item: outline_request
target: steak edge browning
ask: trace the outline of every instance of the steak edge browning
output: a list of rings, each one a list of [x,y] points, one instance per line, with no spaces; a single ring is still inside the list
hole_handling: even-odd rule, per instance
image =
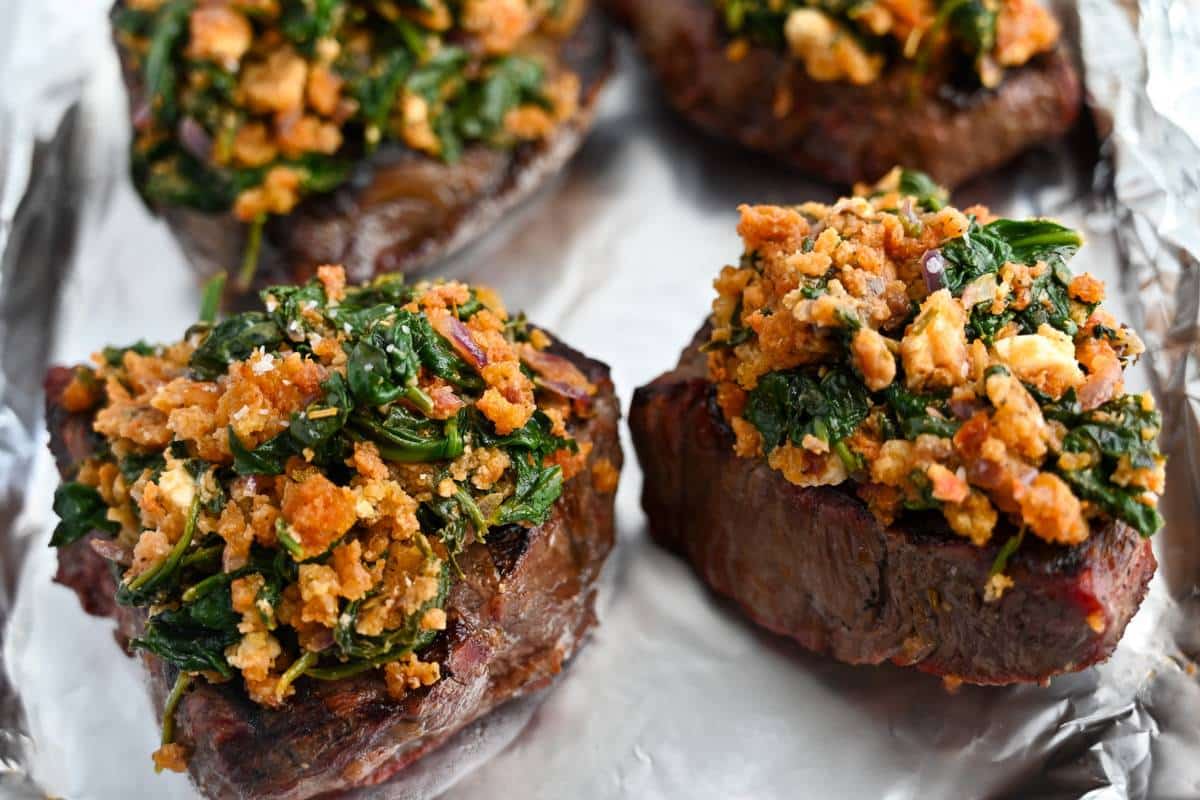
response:
[[[486,544],[472,543],[458,560],[465,576],[453,584],[446,608],[451,624],[423,656],[440,662],[443,678],[431,687],[409,693],[401,702],[389,699],[381,672],[330,682],[302,679],[285,709],[274,710],[252,703],[240,688],[200,681],[185,695],[176,712],[176,740],[191,750],[189,769],[197,785],[208,797],[284,800],[334,796],[391,780],[385,795],[403,795],[404,768],[501,703],[548,685],[577,650],[595,621],[594,604],[597,580],[614,540],[614,494],[600,492],[592,485],[590,465],[605,457],[619,469],[622,459],[617,430],[620,412],[607,366],[555,342],[550,351],[569,358],[597,387],[593,416],[571,430],[573,437],[594,444],[589,467],[568,482],[547,523],[529,530],[515,525],[490,531]],[[145,621],[138,612],[113,603],[114,580],[107,563],[88,545],[92,535],[60,550],[56,580],[74,590],[88,613],[115,616],[121,641],[137,635]],[[53,368],[45,381],[51,449],[64,475],[93,450],[90,417],[66,413],[58,403],[71,371]],[[154,655],[142,654],[156,710],[161,710],[177,672]]]
[[[788,162],[808,174],[844,184],[876,178],[897,164],[920,170],[949,188],[1005,163],[1033,145],[1059,137],[1073,126],[1082,100],[1079,79],[1069,56],[1062,47],[1007,73],[998,88],[965,93],[947,88],[913,103],[910,94],[915,78],[911,63],[889,67],[877,82],[863,86],[812,80],[796,60],[765,47],[751,47],[745,57],[733,62],[726,55],[727,38],[711,0],[663,0],[653,3],[608,0],[613,14],[632,28],[672,107],[704,131]],[[784,87],[793,100],[786,114],[776,114],[776,87]]]
[[[685,352],[677,369],[636,390],[629,415],[634,445],[645,476],[642,499],[654,540],[689,560],[710,588],[736,602],[756,623],[815,651],[852,664],[893,663],[979,685],[1044,681],[1057,674],[1080,670],[1109,658],[1140,604],[1157,564],[1149,542],[1123,523],[1110,523],[1081,544],[1067,549],[1028,536],[1005,570],[1015,583],[998,602],[984,602],[984,586],[1005,534],[982,549],[953,534],[937,516],[913,517],[885,529],[848,488],[794,486],[761,459],[742,459],[733,453],[734,438],[717,406],[696,341]]]

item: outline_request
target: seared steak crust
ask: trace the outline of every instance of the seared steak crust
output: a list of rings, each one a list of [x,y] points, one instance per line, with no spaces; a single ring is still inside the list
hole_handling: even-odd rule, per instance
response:
[[[401,271],[416,275],[484,234],[510,210],[555,176],[582,144],[591,126],[599,93],[613,68],[613,28],[600,11],[592,9],[561,47],[561,60],[582,79],[579,112],[546,140],[502,151],[478,144],[467,147],[459,161],[448,164],[394,143],[386,143],[356,166],[349,180],[331,193],[306,198],[287,216],[272,217],[265,227],[255,287],[307,281],[321,264],[343,264],[350,283],[365,281],[382,272]],[[247,227],[228,214],[209,214],[182,207],[157,208],[183,248],[191,264],[205,276],[241,263],[247,239]],[[123,73],[133,110],[143,101],[142,77],[125,63]]]
[[[734,438],[718,407],[695,342],[684,354],[679,367],[636,391],[629,416],[634,443],[645,477],[642,500],[654,539],[688,559],[711,588],[735,601],[754,621],[811,649],[854,664],[896,663],[982,685],[1042,681],[1107,659],[1144,596],[1156,564],[1149,542],[1123,523],[1109,524],[1081,545],[1066,549],[1028,536],[1005,570],[1015,583],[997,603],[984,601],[984,588],[1005,534],[983,549],[950,532],[938,515],[915,516],[883,528],[849,487],[797,487],[760,459],[742,459],[733,453]]]
[[[594,597],[599,573],[614,540],[613,494],[593,488],[590,467],[568,482],[548,522],[530,530],[515,524],[489,532],[486,544],[472,543],[458,560],[465,576],[454,583],[446,608],[451,624],[422,658],[439,661],[444,679],[397,702],[388,697],[381,672],[326,683],[303,678],[283,711],[254,704],[236,684],[196,683],[176,712],[176,739],[191,750],[190,773],[202,791],[212,798],[268,798],[283,800],[330,796],[391,780],[385,796],[403,796],[404,768],[469,723],[508,700],[547,685],[579,647],[595,620]],[[113,605],[114,580],[110,568],[89,546],[90,536],[60,551],[57,580],[75,590],[88,613],[116,616],[121,639],[136,636],[144,621],[137,610]],[[605,457],[619,468],[622,458],[617,431],[619,407],[606,366],[556,343],[551,350],[572,360],[598,388],[592,417],[571,430],[573,437],[593,444],[590,465]],[[47,417],[51,427],[51,448],[64,475],[91,452],[90,417],[65,413],[59,401],[71,372],[55,367],[46,379]],[[161,708],[177,672],[155,656],[143,654],[156,707]]]
[[[877,82],[864,86],[812,80],[798,61],[766,47],[751,47],[745,57],[733,62],[726,56],[727,39],[712,0],[661,0],[653,3],[609,0],[615,15],[631,26],[670,102],[683,116],[707,132],[779,158],[810,174],[839,183],[876,179],[897,164],[925,172],[944,185],[953,186],[1004,163],[1031,146],[1064,134],[1076,119],[1081,98],[1079,80],[1068,54],[1061,48],[1007,72],[999,88],[963,92],[944,85],[913,97],[912,88],[920,82],[909,62],[888,69]]]

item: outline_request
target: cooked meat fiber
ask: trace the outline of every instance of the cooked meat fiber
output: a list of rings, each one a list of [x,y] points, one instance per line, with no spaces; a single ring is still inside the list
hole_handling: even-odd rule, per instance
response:
[[[459,159],[450,163],[387,140],[355,167],[348,180],[333,191],[308,197],[287,215],[269,217],[264,229],[253,287],[308,280],[320,264],[343,264],[352,283],[366,280],[381,273],[399,270],[415,276],[485,234],[508,212],[553,178],[581,146],[592,123],[599,94],[613,67],[613,30],[602,12],[592,9],[558,48],[557,59],[580,79],[579,109],[547,138],[502,150],[482,144],[468,144]],[[158,208],[194,267],[206,276],[242,264],[248,241],[248,226],[226,213],[204,213],[180,204]],[[119,47],[132,110],[141,107],[145,93],[141,73],[130,64],[125,50]]]
[[[630,413],[633,440],[645,477],[642,500],[654,539],[688,559],[711,588],[735,601],[756,622],[813,650],[856,665],[890,662],[969,683],[994,684],[1041,681],[1103,661],[1111,654],[1143,598],[1156,565],[1150,544],[1124,523],[1108,522],[1082,544],[1068,548],[1029,538],[1007,564],[1013,584],[998,602],[984,602],[983,590],[1004,536],[981,548],[952,533],[936,514],[909,517],[884,528],[851,490],[836,486],[800,487],[759,459],[738,458],[733,451],[734,436],[721,414],[698,345],[709,337],[705,328],[684,353],[677,368],[636,391]]]
[[[732,60],[727,53],[729,41],[712,0],[661,0],[652,4],[614,1],[615,14],[631,26],[671,105],[690,121],[711,134],[769,154],[821,178],[842,183],[873,179],[898,162],[922,171],[949,187],[999,166],[1034,145],[1058,137],[1072,127],[1081,99],[1080,85],[1069,55],[1060,47],[1008,71],[995,89],[959,90],[949,86],[914,97],[913,88],[919,80],[910,61],[887,66],[877,81],[864,85],[811,79],[802,65],[785,52],[751,45],[742,57]]]
[[[354,789],[389,782],[386,796],[405,796],[404,769],[465,726],[505,702],[547,685],[574,655],[594,621],[594,594],[599,571],[614,541],[611,487],[596,488],[590,467],[568,482],[547,523],[528,529],[515,524],[490,531],[486,544],[472,543],[457,560],[464,576],[455,582],[446,604],[449,626],[422,657],[440,664],[442,679],[431,687],[410,692],[399,703],[388,696],[382,674],[376,671],[337,681],[300,680],[296,693],[280,711],[251,702],[236,680],[220,685],[197,680],[176,711],[176,739],[191,750],[190,769],[202,792],[213,798],[269,798],[276,800],[337,796]],[[124,640],[138,635],[144,620],[134,609],[113,605],[114,582],[109,564],[91,548],[92,535],[60,550],[57,580],[75,590],[88,613],[115,616]],[[592,443],[591,465],[604,458],[619,468],[622,459],[617,432],[619,410],[607,367],[555,342],[550,351],[570,359],[599,390],[593,399],[595,414],[569,431],[577,440]],[[96,446],[88,415],[68,413],[61,405],[62,392],[71,379],[71,371],[55,367],[45,381],[52,451],[64,476]],[[154,655],[143,655],[156,708],[161,709],[177,673]]]

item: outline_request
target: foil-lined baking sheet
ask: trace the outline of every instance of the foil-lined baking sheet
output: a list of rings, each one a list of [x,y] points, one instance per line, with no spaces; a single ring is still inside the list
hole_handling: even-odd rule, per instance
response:
[[[758,630],[704,588],[684,563],[649,543],[638,501],[641,476],[631,457],[618,495],[620,543],[606,569],[598,630],[553,689],[509,705],[422,762],[408,792],[467,800],[506,796],[533,798],[1200,798],[1200,683],[1191,660],[1200,655],[1200,453],[1197,323],[1200,305],[1200,17],[1192,0],[1083,0],[1066,8],[1070,38],[1080,44],[1094,114],[1072,136],[956,193],[961,204],[984,202],[1005,215],[1048,214],[1085,230],[1090,243],[1074,263],[1107,279],[1115,307],[1136,319],[1152,352],[1129,384],[1156,388],[1166,412],[1170,461],[1166,529],[1154,539],[1161,569],[1111,662],[1042,687],[964,688],[951,696],[936,679],[897,667],[845,667]],[[154,774],[149,759],[158,731],[138,665],[114,646],[111,623],[86,617],[69,591],[53,583],[50,499],[56,480],[39,425],[39,379],[47,362],[77,362],[105,343],[176,338],[194,317],[199,292],[178,248],[138,201],[126,178],[125,104],[101,0],[8,0],[0,6],[0,618],[0,797],[195,798],[186,777]],[[610,363],[622,398],[671,365],[709,306],[711,280],[740,250],[735,231],[737,203],[831,199],[834,191],[694,133],[661,108],[652,82],[627,46],[591,139],[561,178],[442,272],[495,285],[509,302],[575,346]]]

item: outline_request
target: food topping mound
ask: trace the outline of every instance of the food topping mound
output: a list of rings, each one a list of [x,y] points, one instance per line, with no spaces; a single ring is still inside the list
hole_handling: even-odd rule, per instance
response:
[[[420,655],[448,625],[445,603],[465,547],[498,527],[546,522],[566,480],[582,469],[590,447],[571,438],[566,424],[589,414],[595,389],[572,363],[548,350],[549,337],[506,312],[493,292],[459,283],[407,284],[395,275],[352,289],[340,267],[322,267],[313,282],[263,291],[264,309],[194,324],[179,343],[106,349],[78,371],[62,397],[68,411],[92,414],[100,446],[54,497],[60,520],[51,544],[64,546],[98,530],[91,546],[113,562],[119,578],[118,603],[146,609],[146,629],[132,644],[179,667],[181,679],[167,713],[159,766],[183,763],[169,736],[171,710],[190,680],[239,681],[255,703],[283,707],[302,679],[332,680],[378,669],[393,698],[440,680],[439,664]]]
[[[502,148],[545,138],[576,112],[580,79],[558,63],[555,43],[573,30],[586,5],[575,0],[126,0],[113,14],[117,40],[140,75],[146,104],[134,113],[133,171],[138,188],[151,204],[180,205],[208,212],[232,211],[240,220],[260,224],[270,215],[288,214],[305,195],[331,191],[348,179],[353,162],[388,140],[447,161],[455,161],[467,144],[479,142]]]
[[[749,43],[784,49],[803,64],[808,75],[815,80],[869,84],[877,80],[889,61],[901,60],[913,62],[919,73],[952,71],[960,62],[987,88],[999,84],[1005,68],[1021,66],[1038,54],[1055,48],[1061,29],[1052,15],[1035,0],[715,0],[726,29],[734,38],[729,51],[732,58],[742,57]]]
[[[1151,396],[1123,393],[1123,370],[1144,351],[1138,336],[1100,307],[1105,285],[1089,274],[1073,275],[1066,265],[1083,241],[1078,233],[1052,221],[997,219],[981,206],[961,211],[947,205],[945,193],[922,174],[896,169],[874,187],[863,187],[832,205],[742,206],[739,231],[746,248],[739,266],[726,266],[715,283],[711,338],[705,347],[718,402],[736,435],[736,452],[743,457],[764,457],[792,483],[806,487],[854,481],[859,495],[884,525],[906,512],[940,511],[951,529],[978,545],[987,544],[1005,519],[1015,531],[1003,553],[1011,555],[1026,530],[1047,541],[1071,546],[1087,539],[1093,526],[1115,517],[1149,537],[1163,524],[1156,508],[1164,483],[1164,458],[1156,447],[1161,421]]]

